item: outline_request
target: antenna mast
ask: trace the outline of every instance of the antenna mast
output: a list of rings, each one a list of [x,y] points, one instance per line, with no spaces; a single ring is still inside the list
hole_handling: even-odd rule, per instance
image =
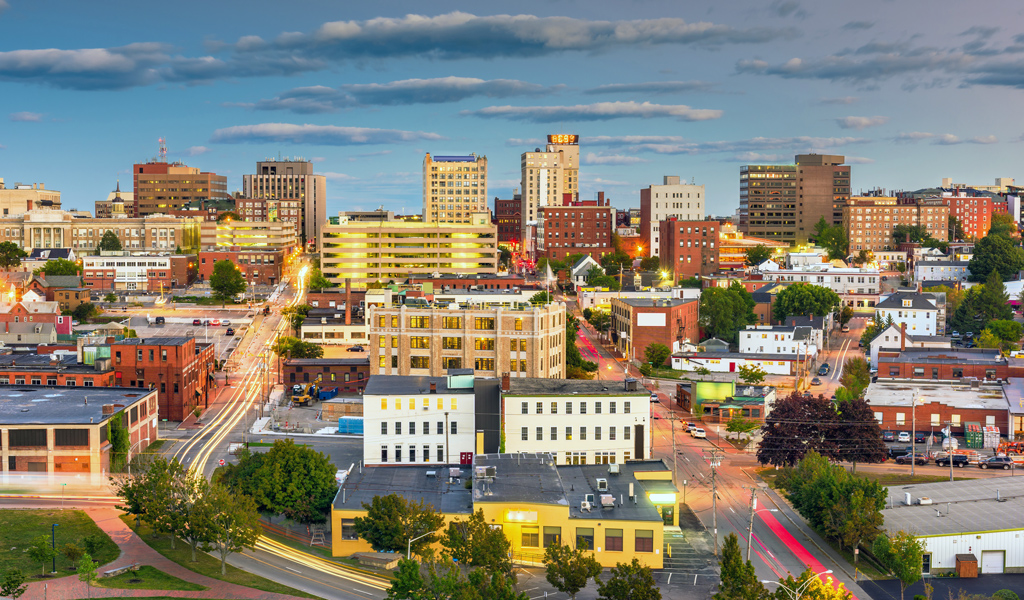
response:
[[[159,148],[159,162],[167,163],[167,150],[166,141],[164,137],[158,138]]]

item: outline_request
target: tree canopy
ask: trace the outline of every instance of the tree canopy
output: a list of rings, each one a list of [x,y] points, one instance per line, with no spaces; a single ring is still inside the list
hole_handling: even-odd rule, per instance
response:
[[[50,276],[73,276],[77,275],[81,272],[82,268],[77,262],[61,258],[49,260],[41,267],[37,270],[39,274]]]
[[[636,557],[629,563],[618,563],[610,571],[610,577],[605,581],[596,578],[598,589],[598,600],[662,600],[661,592],[653,576],[651,568],[642,565]]]
[[[659,366],[663,366],[671,355],[671,350],[663,344],[657,343],[652,343],[645,348],[645,361],[656,367]]]
[[[1024,250],[1014,244],[1007,236],[990,234],[982,238],[975,243],[974,253],[968,264],[970,275],[969,279],[976,282],[987,281],[991,272],[998,271],[1003,281],[1009,280],[1015,277],[1024,266]]]
[[[990,227],[987,235],[1003,236],[1009,238],[1018,237],[1018,228],[1011,215],[1006,213],[992,213]]]
[[[660,261],[659,257],[655,256],[651,256],[642,259],[640,263],[640,269],[643,271],[658,271],[660,268]]]
[[[744,561],[736,533],[729,533],[724,540],[720,561],[720,581],[717,593],[713,596],[713,600],[766,600],[768,595],[763,585],[757,576],[753,565],[749,560]]]
[[[104,233],[97,248],[100,251],[119,251],[123,250],[123,246],[117,235],[111,230],[104,231]]]
[[[512,573],[512,565],[510,556],[511,544],[501,529],[492,528],[484,518],[482,509],[478,509],[466,521],[450,521],[441,538],[441,544],[444,549],[445,554],[465,565],[484,568],[504,573],[508,575]]]
[[[20,266],[22,259],[29,255],[23,249],[13,242],[0,242],[0,267],[9,270],[14,267]]]
[[[829,260],[845,259],[849,253],[849,240],[845,228],[841,225],[829,225],[822,216],[815,226],[816,239],[817,243],[827,250]]]
[[[213,271],[209,280],[210,287],[215,297],[224,303],[246,290],[246,282],[244,277],[235,264],[228,260],[222,260],[216,262],[213,267]]]
[[[894,226],[892,233],[892,238],[895,245],[906,242],[908,233],[910,242],[922,243],[931,238],[931,236],[924,225],[911,225],[899,224]]]
[[[366,517],[355,517],[354,522],[354,531],[363,539],[368,542],[376,552],[406,552],[410,540],[419,536],[435,532],[444,525],[444,517],[422,501],[414,502],[395,494],[390,494],[385,496],[375,496],[370,503],[362,503],[363,508],[367,510]],[[431,534],[411,542],[411,551],[420,554],[435,541],[435,536]]]
[[[270,348],[276,353],[281,356],[289,356],[292,358],[322,358],[324,352],[322,346],[301,340],[297,338],[288,336],[280,336],[275,344]]]
[[[699,303],[699,323],[705,338],[715,337],[733,344],[737,343],[739,330],[757,322],[757,318],[753,311],[755,303],[750,293],[738,282],[734,282],[727,288],[711,287],[702,291]]]
[[[308,285],[309,289],[322,289],[334,287],[333,283],[325,277],[319,267],[312,267]]]
[[[243,219],[235,212],[233,211],[225,211],[217,216],[217,222],[220,223],[231,220],[240,221]]]
[[[783,322],[788,316],[805,316],[812,315],[823,316],[832,312],[840,306],[840,297],[829,288],[805,283],[794,283],[779,291],[773,304],[773,318],[777,321]]]
[[[556,541],[546,547],[544,561],[546,568],[546,580],[558,590],[569,595],[574,600],[578,592],[586,587],[588,581],[598,576],[602,572],[602,567],[589,551],[585,541],[574,547]]]
[[[771,259],[773,252],[763,244],[758,244],[758,245],[748,248],[745,253],[745,264],[752,267],[758,265],[767,260]]]
[[[816,397],[804,398],[799,392],[795,391],[788,396],[778,401],[766,419],[762,429],[762,440],[757,451],[758,463],[782,466],[793,466],[809,452],[814,451],[834,459],[838,454],[838,437],[836,412],[831,402],[820,395]]]
[[[881,564],[899,580],[901,589],[901,600],[903,600],[905,589],[922,578],[922,559],[924,551],[924,544],[911,534],[901,530],[890,536],[884,534],[876,536],[872,549],[872,553]]]

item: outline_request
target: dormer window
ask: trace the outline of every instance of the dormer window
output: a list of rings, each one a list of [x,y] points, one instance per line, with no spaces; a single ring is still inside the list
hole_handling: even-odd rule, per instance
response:
[[[902,306],[908,308],[912,307],[912,300],[908,299],[905,299],[901,302],[903,302]]]

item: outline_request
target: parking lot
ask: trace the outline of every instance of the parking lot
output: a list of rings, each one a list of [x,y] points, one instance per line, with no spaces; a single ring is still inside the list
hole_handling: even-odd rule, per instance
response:
[[[128,315],[131,330],[133,328],[139,338],[165,337],[194,337],[199,341],[209,341],[215,343],[215,355],[218,360],[224,360],[237,345],[252,322],[252,317],[246,317],[248,310],[232,311],[219,311],[216,317],[204,316],[202,310],[187,311],[178,309],[174,317],[165,317],[165,324],[150,324],[146,316]],[[199,319],[203,322],[213,322],[214,318],[220,320],[221,326],[193,326],[193,319]],[[77,332],[96,328],[96,326],[87,325],[74,328]],[[227,327],[234,329],[234,336],[226,336]],[[223,324],[225,319],[229,322],[228,327]]]

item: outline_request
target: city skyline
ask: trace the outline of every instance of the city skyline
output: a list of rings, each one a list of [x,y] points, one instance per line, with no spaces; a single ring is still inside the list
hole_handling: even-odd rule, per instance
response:
[[[62,192],[64,207],[90,210],[122,179],[122,190],[130,187],[130,165],[156,157],[158,137],[167,138],[169,158],[228,177],[228,191],[242,190],[242,176],[263,158],[303,156],[327,177],[327,212],[383,207],[400,212],[420,211],[423,154],[488,156],[488,197],[510,198],[519,181],[521,153],[543,147],[546,134],[580,134],[580,198],[592,199],[600,189],[620,208],[639,205],[639,190],[671,174],[706,186],[708,215],[732,214],[739,204],[738,170],[743,164],[792,163],[794,155],[812,152],[845,155],[854,167],[853,194],[876,187],[907,189],[938,186],[943,176],[968,184],[991,184],[995,177],[1013,177],[1024,129],[1012,113],[1024,85],[1024,34],[990,24],[1019,21],[1022,8],[1005,1],[976,7],[948,2],[866,2],[854,14],[794,1],[731,3],[727,11],[710,3],[636,2],[630,3],[522,2],[511,12],[465,2],[436,3],[428,13],[420,3],[350,6],[317,0],[281,7],[269,2],[201,4],[187,1],[159,14],[127,2],[106,2],[101,9],[76,3],[0,0],[7,42],[0,54],[0,159],[6,184],[41,182]]]

